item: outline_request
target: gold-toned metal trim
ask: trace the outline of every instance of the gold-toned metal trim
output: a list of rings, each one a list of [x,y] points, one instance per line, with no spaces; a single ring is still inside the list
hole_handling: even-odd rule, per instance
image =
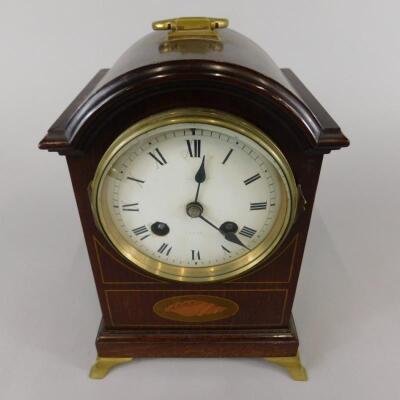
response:
[[[114,366],[125,363],[131,362],[134,359],[130,357],[115,358],[107,357],[97,357],[96,361],[92,367],[89,373],[89,377],[92,379],[103,379]]]
[[[264,359],[267,361],[276,364],[284,368],[286,368],[292,379],[298,381],[307,381],[308,379],[307,372],[301,362],[300,357],[298,352],[296,356],[286,357],[268,357]]]
[[[200,108],[182,108],[153,115],[138,122],[122,133],[111,145],[105,153],[99,163],[93,180],[92,187],[91,205],[97,226],[112,246],[129,261],[150,273],[171,280],[185,282],[212,282],[225,280],[243,273],[256,265],[271,254],[285,238],[295,220],[299,196],[296,182],[289,164],[280,150],[270,138],[258,128],[244,120],[230,114],[210,109]],[[282,195],[282,207],[272,230],[257,247],[244,255],[232,261],[214,266],[190,268],[164,263],[143,254],[136,249],[121,237],[112,222],[105,204],[104,194],[102,188],[106,176],[113,160],[128,143],[147,132],[162,126],[182,123],[202,123],[226,128],[238,133],[254,141],[270,155],[282,173],[281,189]]]
[[[293,380],[300,381],[307,381],[308,379],[307,372],[301,362],[299,354],[298,352],[296,356],[286,357],[268,357],[264,359],[267,361],[276,364],[284,368],[286,368]],[[90,369],[89,376],[92,379],[101,379],[105,378],[111,369],[115,366],[133,361],[133,357],[97,357],[96,361]],[[286,337],[285,335],[279,334],[272,337]]]
[[[153,282],[129,281],[106,281],[104,277],[103,266],[100,259],[99,252],[100,247],[108,256],[114,259],[121,267],[131,271],[130,267],[124,264],[110,253],[98,240],[94,235],[92,237],[94,245],[97,263],[100,271],[102,282],[103,284],[116,285],[128,285],[132,284],[141,285],[158,284],[167,285],[171,282],[158,279]],[[264,266],[267,267],[283,254],[290,246],[293,246],[293,251],[289,270],[288,279],[285,281],[238,281],[241,276],[224,283],[227,284],[258,284],[256,285],[265,284],[286,284],[290,283],[296,258],[299,235],[298,233],[286,247],[282,249],[280,253],[274,255],[274,257]],[[134,272],[145,277],[147,276],[137,271]]]
[[[168,35],[169,40],[195,39],[199,38],[203,40],[219,40],[218,34],[216,32],[217,29],[222,29],[228,27],[229,23],[228,19],[222,18],[196,17],[181,17],[179,18],[169,19],[153,22],[152,26],[153,30],[166,30],[170,31]]]

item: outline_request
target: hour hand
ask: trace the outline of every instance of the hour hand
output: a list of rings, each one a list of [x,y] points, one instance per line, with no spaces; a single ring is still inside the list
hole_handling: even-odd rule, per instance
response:
[[[205,180],[206,179],[205,168],[204,163],[205,165],[205,156],[203,156],[202,162],[195,176],[195,180],[198,184],[197,188],[194,202],[197,202],[198,197],[199,193],[200,186]]]
[[[204,182],[206,178],[205,169],[205,156],[203,156],[202,162],[195,176],[195,181],[200,184]]]

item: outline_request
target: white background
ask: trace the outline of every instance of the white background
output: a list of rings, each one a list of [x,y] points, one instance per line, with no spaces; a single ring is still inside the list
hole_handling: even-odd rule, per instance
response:
[[[358,399],[399,398],[400,346],[399,234],[400,72],[400,34],[398,1],[381,0],[211,1],[87,1],[4,1],[0,1],[0,105],[1,135],[0,158],[0,251],[0,399],[17,399],[221,399]],[[38,151],[37,144],[51,124],[99,68],[109,67],[130,44],[149,31],[152,20],[185,15],[206,15],[230,18],[232,28],[245,34],[265,48],[280,66],[292,68],[333,116],[351,140],[351,147],[326,156],[323,167],[294,310],[301,343],[301,353],[310,377],[309,383],[294,382],[280,369],[257,359],[143,359],[116,369],[103,381],[88,380],[87,374],[95,355],[94,338],[101,317],[65,160],[57,155]]]

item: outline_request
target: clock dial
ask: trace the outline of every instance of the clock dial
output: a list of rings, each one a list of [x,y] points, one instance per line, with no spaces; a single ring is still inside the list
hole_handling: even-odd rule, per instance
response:
[[[216,124],[192,121],[184,123],[166,123],[135,136],[125,133],[129,139],[108,158],[107,166],[101,170],[101,177],[96,191],[99,220],[107,237],[122,254],[144,268],[150,264],[155,266],[150,272],[162,274],[164,264],[171,272],[175,268],[172,279],[184,279],[189,275],[199,279],[213,277],[230,265],[240,269],[239,259],[246,263],[258,257],[256,253],[272,244],[287,227],[291,196],[290,188],[284,171],[274,153],[248,136],[234,129]]]

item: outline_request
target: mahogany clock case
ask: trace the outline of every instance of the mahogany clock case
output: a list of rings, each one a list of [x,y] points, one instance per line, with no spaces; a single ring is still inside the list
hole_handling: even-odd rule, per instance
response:
[[[321,166],[324,154],[349,144],[337,125],[291,70],[285,69],[280,70],[260,48],[243,36],[228,29],[220,32],[222,47],[202,49],[161,51],[166,35],[162,32],[153,32],[132,46],[110,70],[100,70],[50,129],[48,133],[40,143],[40,147],[66,156],[99,298],[103,317],[96,343],[99,355],[104,357],[157,356],[291,356],[296,354],[298,343],[291,312]],[[304,207],[285,240],[272,256],[244,275],[223,282],[201,284],[172,282],[150,275],[130,264],[113,249],[96,227],[91,208],[88,191],[99,161],[112,142],[132,124],[156,113],[186,107],[206,108],[229,113],[242,118],[265,132],[281,150],[289,163],[304,200]],[[221,297],[238,304],[238,310],[234,315],[220,320],[203,322],[182,322],[160,317],[153,309],[159,300],[182,295],[204,295]]]

